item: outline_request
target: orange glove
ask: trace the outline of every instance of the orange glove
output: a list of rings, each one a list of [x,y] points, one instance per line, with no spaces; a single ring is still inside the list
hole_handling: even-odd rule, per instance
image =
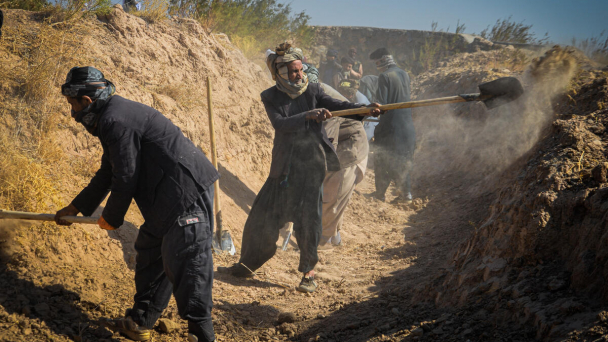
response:
[[[100,217],[97,222],[97,223],[99,226],[101,228],[105,230],[115,230],[116,228],[112,226],[108,223],[107,223],[103,217],[104,216],[100,216]]]

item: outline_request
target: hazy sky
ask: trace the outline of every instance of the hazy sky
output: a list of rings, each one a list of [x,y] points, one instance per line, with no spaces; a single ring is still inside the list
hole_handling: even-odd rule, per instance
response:
[[[497,20],[511,16],[513,21],[532,25],[537,37],[542,37],[547,31],[552,42],[569,43],[573,37],[579,38],[597,37],[605,29],[604,40],[608,32],[608,0],[506,0],[502,1],[488,0],[484,1],[478,0],[421,0],[415,1],[401,0],[278,0],[283,3],[290,4],[294,13],[305,11],[311,18],[310,24],[315,25],[346,26],[363,26],[402,29],[430,30],[433,21],[438,22],[438,28],[449,29],[453,32],[458,20],[466,25],[465,33],[479,33],[489,25],[493,25]]]

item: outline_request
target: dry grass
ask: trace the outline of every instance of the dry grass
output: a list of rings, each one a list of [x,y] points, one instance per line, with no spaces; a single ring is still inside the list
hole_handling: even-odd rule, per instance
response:
[[[59,148],[56,140],[60,129],[59,124],[67,119],[61,113],[66,112],[65,98],[60,94],[59,85],[63,83],[68,70],[74,65],[87,65],[85,45],[87,34],[85,28],[77,22],[69,25],[54,25],[49,20],[35,24],[21,25],[14,21],[3,27],[3,37],[0,41],[0,53],[8,56],[7,63],[0,64],[0,77],[3,81],[3,92],[0,96],[0,208],[14,210],[51,212],[63,204],[59,191],[63,180],[70,179],[74,171],[68,168],[65,152]]]
[[[140,17],[148,22],[152,23],[157,22],[161,22],[168,19],[168,15],[169,3],[167,0],[143,0],[142,2],[141,9],[132,12],[133,15]]]

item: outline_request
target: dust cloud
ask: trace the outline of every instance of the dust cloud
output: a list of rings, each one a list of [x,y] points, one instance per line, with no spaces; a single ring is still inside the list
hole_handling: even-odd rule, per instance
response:
[[[8,220],[0,219],[0,264],[4,264],[10,260],[17,248],[14,238],[18,230],[29,225],[29,224],[19,220]]]
[[[564,90],[576,71],[576,61],[567,53],[557,47],[548,51],[543,57],[534,59],[522,76],[512,75],[507,70],[494,73],[480,70],[476,71],[461,72],[449,70],[435,77],[436,83],[430,76],[430,87],[418,90],[418,99],[422,99],[468,93],[478,92],[477,86],[481,83],[507,76],[515,76],[522,82],[525,92],[519,99],[488,111],[481,102],[460,104],[448,107],[443,106],[420,108],[414,110],[416,130],[418,135],[415,159],[414,176],[416,180],[433,179],[433,177],[462,177],[472,183],[482,181],[504,170],[530,150],[546,132],[554,117],[551,101],[555,96]],[[446,89],[458,91],[454,93],[445,93]],[[456,87],[447,85],[445,83],[456,83]]]

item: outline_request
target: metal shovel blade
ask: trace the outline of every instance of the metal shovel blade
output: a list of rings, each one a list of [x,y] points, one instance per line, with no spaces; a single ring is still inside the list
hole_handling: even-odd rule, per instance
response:
[[[221,247],[222,251],[228,251],[229,255],[234,255],[236,252],[235,246],[231,237],[230,233],[227,231],[222,231],[221,242]]]
[[[513,101],[520,97],[525,92],[519,80],[514,77],[503,77],[489,82],[483,83],[479,85],[480,93],[480,98],[489,110]]]
[[[212,242],[212,247],[217,254],[221,254],[223,252],[229,252],[230,255],[234,255],[236,253],[236,249],[230,234],[227,230],[223,230],[223,224],[222,213],[220,210],[216,215],[216,232],[214,235]]]

